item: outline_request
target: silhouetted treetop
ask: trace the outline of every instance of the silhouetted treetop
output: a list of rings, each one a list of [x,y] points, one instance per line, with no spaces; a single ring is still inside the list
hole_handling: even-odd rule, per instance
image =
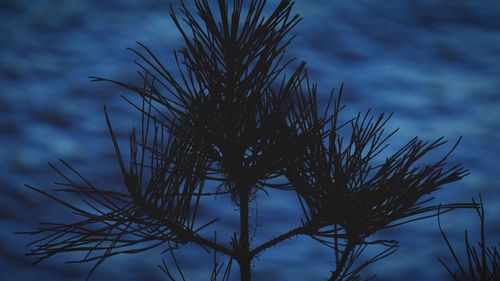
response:
[[[140,129],[131,128],[127,153],[122,153],[123,147],[113,129],[111,119],[105,107],[105,118],[121,173],[123,187],[121,192],[96,187],[68,163],[61,161],[66,171],[51,165],[64,181],[55,183],[61,191],[75,193],[83,197],[84,207],[75,206],[41,189],[30,187],[69,208],[80,220],[74,223],[48,223],[29,233],[42,236],[31,244],[32,249],[27,255],[33,256],[36,263],[57,254],[80,252],[84,255],[73,263],[96,262],[88,277],[105,259],[118,254],[131,254],[162,246],[170,253],[172,262],[164,262],[162,268],[169,279],[175,280],[175,274],[167,268],[174,265],[183,281],[184,276],[173,252],[183,245],[193,243],[214,254],[212,280],[229,280],[232,260],[239,264],[241,281],[251,281],[252,260],[267,249],[298,235],[306,235],[331,248],[335,263],[328,280],[359,280],[361,270],[372,263],[393,254],[399,242],[392,239],[370,241],[372,234],[383,229],[434,216],[458,208],[478,207],[475,203],[440,205],[432,202],[432,194],[446,184],[459,180],[468,174],[462,165],[448,166],[447,159],[454,148],[437,160],[423,163],[422,158],[445,144],[443,137],[429,143],[416,137],[394,153],[386,152],[389,138],[397,131],[386,131],[385,126],[391,117],[383,114],[376,116],[369,111],[340,122],[342,86],[337,95],[333,90],[324,110],[318,102],[318,87],[309,78],[304,62],[295,63],[285,55],[293,36],[288,35],[301,19],[292,12],[294,1],[282,0],[266,15],[266,0],[224,1],[194,0],[194,12],[182,3],[180,9],[181,19],[171,6],[171,16],[183,39],[184,47],[174,52],[175,66],[165,66],[151,49],[140,43],[138,49],[129,49],[135,54],[142,84],[137,85],[106,78],[92,77],[93,81],[108,81],[132,91],[140,101],[123,96],[140,114]],[[259,245],[252,243],[249,214],[257,192],[267,192],[270,188],[296,193],[300,203],[290,208],[302,208],[303,214],[299,225],[276,236]],[[218,217],[200,219],[201,205],[214,203],[206,199],[215,196],[229,196],[239,212],[239,228],[233,232],[229,241],[218,241],[216,230],[213,237],[206,237],[208,230],[215,228]],[[387,246],[380,253],[362,262],[358,259],[367,246],[372,244]],[[216,257],[221,254],[229,258],[224,268]]]

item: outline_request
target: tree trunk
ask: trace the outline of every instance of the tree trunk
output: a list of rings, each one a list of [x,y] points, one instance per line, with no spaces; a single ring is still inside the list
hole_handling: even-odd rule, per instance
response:
[[[240,267],[240,276],[241,281],[251,281],[251,271],[250,267],[251,263],[249,240],[249,187],[243,187],[240,192],[240,244],[240,249],[239,258],[238,262]]]

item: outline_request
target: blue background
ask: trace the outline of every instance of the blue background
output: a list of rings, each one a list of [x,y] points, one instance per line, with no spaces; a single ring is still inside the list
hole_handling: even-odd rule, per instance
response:
[[[181,46],[180,38],[168,15],[168,0],[121,0],[81,1],[48,0],[18,1],[0,1],[0,156],[0,280],[13,281],[44,280],[84,280],[92,265],[63,265],[64,261],[78,256],[56,257],[34,267],[30,258],[22,256],[31,237],[12,235],[14,231],[33,230],[39,221],[70,221],[75,219],[66,209],[23,187],[26,183],[50,190],[58,177],[46,164],[64,158],[100,187],[119,186],[121,181],[102,113],[102,105],[108,104],[115,128],[122,138],[139,117],[118,95],[127,93],[111,85],[89,82],[88,76],[95,75],[126,81],[137,81],[132,54],[124,49],[139,41],[151,47],[172,68],[172,50]],[[464,164],[472,174],[436,193],[437,202],[464,202],[481,192],[485,202],[489,244],[500,241],[500,194],[499,190],[500,126],[500,2],[494,0],[474,1],[345,1],[318,0],[298,2],[294,10],[304,18],[293,32],[298,35],[289,50],[289,56],[306,60],[312,80],[317,81],[322,96],[345,83],[346,116],[371,108],[375,112],[395,112],[389,128],[401,128],[391,141],[395,149],[416,135],[431,140],[444,135],[452,143],[461,135],[463,139],[450,161]],[[396,254],[368,268],[363,275],[378,274],[378,280],[447,280],[446,272],[437,262],[437,257],[451,260],[434,218],[382,232],[375,238],[400,239],[400,248]],[[254,280],[324,280],[332,269],[332,252],[308,238],[296,238],[264,252],[254,264]],[[257,197],[259,228],[253,242],[257,243],[298,224],[300,217],[294,195],[273,192],[268,196]],[[156,265],[161,263],[161,249],[142,254],[112,258],[97,270],[91,280],[166,280]],[[209,280],[210,256],[195,247],[188,246],[179,256],[189,280]],[[443,216],[443,226],[461,251],[463,230],[468,229],[477,237],[478,226],[475,214],[466,210]],[[219,197],[215,208],[206,209],[204,214],[227,214],[220,224],[211,227],[232,233],[237,213]],[[271,8],[277,1],[270,1]]]

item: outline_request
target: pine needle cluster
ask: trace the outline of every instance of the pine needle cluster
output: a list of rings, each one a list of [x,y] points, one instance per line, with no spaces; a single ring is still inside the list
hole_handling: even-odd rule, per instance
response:
[[[82,219],[78,222],[41,224],[38,229],[28,233],[39,236],[28,254],[38,262],[62,253],[81,252],[84,256],[75,263],[94,262],[95,266],[90,273],[106,259],[119,254],[133,254],[160,246],[172,254],[183,245],[191,243],[214,252],[214,265],[210,280],[228,280],[233,260],[238,264],[242,281],[251,281],[252,260],[267,249],[298,235],[306,235],[332,249],[335,259],[329,280],[358,280],[364,267],[393,253],[398,246],[395,240],[371,241],[370,237],[380,230],[431,217],[457,208],[474,207],[475,204],[434,204],[432,194],[444,185],[460,180],[468,173],[461,165],[449,166],[447,160],[452,150],[432,163],[421,164],[424,157],[446,143],[442,138],[429,142],[414,138],[394,153],[387,152],[388,140],[397,132],[384,129],[391,116],[373,114],[369,111],[350,118],[342,118],[342,88],[336,93],[332,91],[326,109],[320,109],[317,86],[309,80],[305,64],[287,58],[286,51],[293,37],[288,34],[300,22],[300,17],[292,12],[293,1],[281,0],[270,14],[265,14],[266,0],[232,1],[220,0],[211,5],[208,0],[194,0],[195,12],[191,12],[183,3],[180,8],[181,18],[171,9],[171,16],[184,41],[184,47],[175,52],[175,72],[171,72],[149,48],[142,44],[131,50],[136,56],[142,84],[138,85],[94,76],[93,81],[107,81],[132,91],[142,100],[138,103],[124,97],[141,115],[141,127],[129,133],[129,159],[124,159],[107,110],[105,116],[123,180],[121,193],[96,187],[68,163],[62,161],[63,169],[51,165],[65,181],[57,183],[61,191],[77,193],[84,197],[85,207],[78,207],[41,189],[29,187],[62,204]],[[270,189],[277,189],[297,194],[301,204],[290,208],[303,208],[302,224],[279,235],[260,245],[252,245],[250,234],[249,209],[256,195]],[[232,203],[238,207],[240,227],[228,242],[201,235],[204,229],[216,230],[217,218],[201,221],[199,217],[201,201],[213,196],[230,196]],[[365,261],[359,261],[362,251],[371,244],[385,245],[387,249]],[[162,268],[168,278],[175,280],[174,273],[164,261]],[[215,259],[216,254],[230,258],[225,267]],[[173,255],[173,264],[184,281],[182,270]]]

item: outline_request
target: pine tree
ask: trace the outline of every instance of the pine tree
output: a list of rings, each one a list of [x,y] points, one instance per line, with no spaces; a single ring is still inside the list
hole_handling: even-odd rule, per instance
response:
[[[64,180],[61,190],[83,195],[88,208],[80,208],[38,188],[29,187],[57,201],[81,217],[80,222],[45,224],[29,234],[41,235],[27,255],[35,257],[35,264],[58,253],[79,252],[86,254],[77,262],[95,262],[89,276],[106,259],[114,255],[138,253],[165,244],[170,252],[190,242],[228,257],[226,270],[215,261],[210,280],[228,280],[231,261],[238,263],[241,281],[251,281],[252,260],[267,249],[298,235],[306,235],[332,249],[335,259],[329,280],[358,280],[360,272],[366,266],[393,253],[398,246],[395,240],[371,241],[370,236],[380,230],[431,217],[457,208],[474,207],[474,204],[432,204],[430,195],[444,185],[459,180],[468,173],[461,165],[449,167],[446,161],[454,147],[436,162],[419,165],[424,156],[445,144],[443,137],[428,143],[416,137],[394,153],[386,152],[387,142],[396,132],[384,130],[390,116],[362,112],[350,119],[341,119],[343,87],[336,95],[332,90],[326,109],[320,109],[316,84],[310,82],[304,62],[298,64],[284,54],[292,39],[289,33],[300,22],[300,17],[292,13],[293,1],[281,0],[270,14],[265,15],[266,0],[231,1],[220,0],[212,6],[208,0],[195,0],[195,13],[181,4],[181,20],[171,7],[171,16],[184,41],[184,47],[174,53],[176,73],[172,73],[143,43],[131,51],[137,56],[142,86],[93,76],[94,81],[107,81],[130,90],[142,99],[137,105],[130,99],[124,98],[141,113],[141,128],[130,132],[130,159],[124,159],[108,113],[104,107],[107,124],[123,178],[123,192],[117,192],[95,187],[69,164],[63,161],[66,171],[51,165]],[[290,208],[301,208],[303,212],[302,224],[279,235],[260,245],[252,245],[250,235],[249,209],[257,194],[276,189],[297,194],[301,204]],[[217,230],[217,218],[205,221],[199,221],[199,205],[211,196],[229,196],[238,209],[240,226],[229,242],[203,236],[203,229]],[[357,261],[365,248],[373,243],[386,246],[381,253],[362,262]],[[165,262],[162,268],[171,280],[175,278]],[[181,270],[174,257],[174,266]]]

